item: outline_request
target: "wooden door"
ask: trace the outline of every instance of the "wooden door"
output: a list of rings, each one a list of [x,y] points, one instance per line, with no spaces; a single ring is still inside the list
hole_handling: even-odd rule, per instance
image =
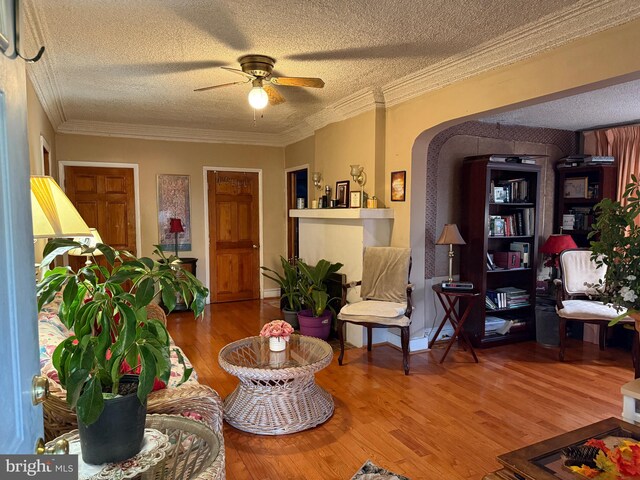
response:
[[[210,171],[207,176],[208,187],[210,275],[211,300],[215,303],[259,298],[259,207],[258,174],[242,172],[220,172]]]
[[[104,243],[109,245],[118,250],[127,250],[136,255],[137,248],[136,241],[135,193],[133,168],[91,167],[65,166],[65,192],[88,225],[97,229]],[[84,263],[84,257],[69,257],[69,262],[72,267],[76,268]]]
[[[297,208],[296,202],[297,198],[296,197],[297,183],[296,172],[288,172],[287,175],[287,250],[287,258],[291,259],[298,256],[298,218],[289,216],[289,210]]]

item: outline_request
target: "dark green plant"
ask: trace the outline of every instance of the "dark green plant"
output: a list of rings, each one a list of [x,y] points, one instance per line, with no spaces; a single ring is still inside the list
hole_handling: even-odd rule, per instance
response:
[[[638,312],[640,308],[640,228],[635,222],[640,214],[640,183],[637,177],[632,175],[632,181],[625,188],[622,202],[606,198],[593,207],[597,218],[589,237],[597,239],[591,242],[592,258],[598,265],[606,265],[607,269],[604,281],[598,285],[594,285],[597,295],[604,303],[611,304],[619,311],[626,309]],[[623,314],[611,323],[616,322],[627,314]]]
[[[274,281],[280,286],[281,292],[281,299],[285,299],[289,311],[299,311],[301,306],[300,294],[298,286],[299,276],[299,272],[297,264],[293,264],[281,256],[280,258],[283,271],[283,274],[264,266],[260,267],[264,276]]]
[[[137,258],[129,252],[116,250],[106,244],[99,244],[94,248],[66,239],[53,239],[45,247],[41,266],[43,270],[57,257],[75,248],[81,248],[83,253],[93,254],[98,249],[104,256],[109,268],[94,263],[74,271],[69,267],[57,267],[46,272],[42,281],[37,284],[38,308],[52,301],[57,293],[63,290],[59,318],[75,334],[60,343],[55,350],[52,359],[62,385],[67,391],[67,402],[85,424],[91,424],[99,417],[104,408],[103,395],[117,395],[120,380],[123,375],[140,367],[137,395],[142,403],[151,391],[156,377],[167,383],[170,375],[170,340],[165,326],[159,320],[147,320],[146,308],[156,296],[161,295],[164,304],[171,311],[176,305],[176,294],[180,293],[197,317],[202,315],[208,291],[193,275],[177,266],[175,257],[166,257],[157,245],[154,253],[162,258],[159,262],[147,257]],[[185,370],[184,382],[191,372]]]
[[[302,261],[297,262],[300,273],[299,284],[299,289],[303,305],[311,310],[314,317],[320,317],[327,308],[334,310],[330,305],[331,298],[328,295],[326,282],[330,275],[338,271],[344,265],[340,263],[333,264],[323,258],[314,266],[310,266]]]

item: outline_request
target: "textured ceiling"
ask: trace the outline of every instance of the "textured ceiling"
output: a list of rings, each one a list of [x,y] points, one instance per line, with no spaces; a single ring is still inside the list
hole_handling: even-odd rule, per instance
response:
[[[363,0],[336,1],[306,0],[279,0],[214,2],[210,0],[120,0],[98,1],[66,0],[31,0],[29,7],[34,9],[39,31],[46,46],[50,73],[54,80],[65,121],[90,121],[270,133],[280,133],[313,114],[355,92],[364,89],[374,90],[392,81],[469,50],[503,34],[574,4],[577,0],[405,0],[385,1]],[[196,93],[194,88],[239,80],[235,75],[217,68],[222,65],[236,67],[238,57],[249,53],[267,54],[277,59],[276,73],[281,75],[321,77],[327,85],[322,90],[285,87],[278,87],[288,102],[279,106],[266,108],[254,127],[252,111],[245,100],[250,86],[245,85]]]
[[[619,123],[640,121],[640,80],[638,80],[571,96],[479,119],[481,121],[491,123],[499,123],[507,125],[518,125],[554,128],[575,131]]]

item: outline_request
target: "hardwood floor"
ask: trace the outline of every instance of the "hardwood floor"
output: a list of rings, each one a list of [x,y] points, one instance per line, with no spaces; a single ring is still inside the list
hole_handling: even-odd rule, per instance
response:
[[[611,348],[601,353],[595,345],[570,340],[565,363],[557,362],[557,349],[547,349],[530,342],[478,351],[480,363],[475,365],[469,353],[453,348],[443,365],[437,365],[443,349],[437,345],[433,351],[411,355],[411,375],[405,376],[402,371],[401,352],[389,346],[374,347],[372,352],[355,348],[345,352],[345,365],[338,367],[336,354],[330,366],[316,375],[317,381],[335,397],[335,415],[324,424],[309,431],[278,437],[267,437],[243,433],[225,424],[227,478],[234,479],[349,479],[367,459],[412,479],[481,479],[483,475],[498,468],[497,455],[594,422],[612,416],[619,417],[622,409],[620,386],[633,378],[630,352]],[[249,301],[208,306],[204,319],[196,322],[191,314],[177,313],[169,316],[169,331],[193,363],[201,381],[216,389],[223,398],[235,389],[238,380],[218,367],[217,354],[230,341],[257,334],[263,322],[281,317],[275,302]]]

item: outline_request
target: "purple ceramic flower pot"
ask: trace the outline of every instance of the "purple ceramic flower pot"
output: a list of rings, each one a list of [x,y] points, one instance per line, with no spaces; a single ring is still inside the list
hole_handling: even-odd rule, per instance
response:
[[[311,310],[304,310],[299,312],[298,313],[298,319],[300,326],[300,333],[304,335],[327,340],[330,334],[332,315],[330,310],[325,310],[321,316],[317,317],[313,317]]]

